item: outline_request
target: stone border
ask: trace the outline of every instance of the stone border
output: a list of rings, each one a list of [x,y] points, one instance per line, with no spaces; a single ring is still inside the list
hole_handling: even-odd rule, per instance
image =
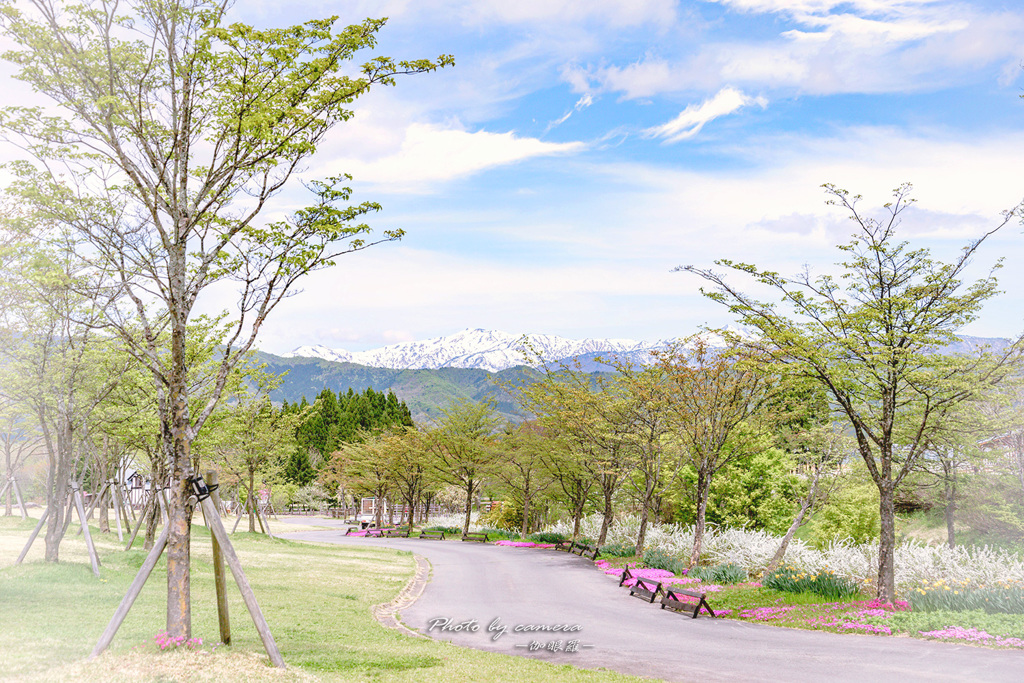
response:
[[[431,566],[429,562],[425,557],[414,554],[416,569],[415,574],[395,598],[388,602],[372,606],[371,612],[376,620],[384,626],[395,629],[407,635],[427,639],[425,635],[410,629],[400,622],[398,612],[410,606],[419,598],[430,578]]]

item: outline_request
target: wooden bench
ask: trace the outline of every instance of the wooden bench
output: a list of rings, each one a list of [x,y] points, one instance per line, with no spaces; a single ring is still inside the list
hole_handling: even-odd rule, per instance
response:
[[[462,536],[462,541],[474,541],[481,542],[485,543],[489,541],[487,533],[482,532],[468,532]]]
[[[636,581],[630,589],[630,595],[644,600],[653,604],[658,595],[664,593],[661,582],[656,581],[652,579],[636,577]]]
[[[625,581],[636,578],[631,572],[630,568],[626,566],[620,576],[619,587],[622,587]]]
[[[445,532],[438,530],[424,530],[419,534],[419,538],[422,539],[445,540]]]
[[[365,537],[373,537],[382,538],[385,530],[381,528],[370,528],[366,530]]]
[[[599,554],[599,549],[597,545],[592,546],[587,544],[580,543],[573,541],[568,552],[580,555],[582,557],[588,556],[592,560],[596,560]]]
[[[572,541],[566,540],[556,542],[553,546],[553,549],[561,551],[569,551],[573,543]]]
[[[715,614],[710,606],[706,601],[706,593],[679,589],[669,589],[661,600],[661,609],[668,608],[677,611],[684,611],[689,612],[692,608],[692,618],[696,619],[702,606],[706,608],[711,617],[715,619]],[[687,600],[680,600],[680,596],[684,596],[697,599],[697,601]]]
[[[358,526],[349,526],[346,531],[344,535],[347,536],[351,535],[352,533],[356,531],[360,531],[362,529]]]
[[[410,532],[408,528],[403,529],[388,529],[384,531],[384,536],[389,537],[400,537],[409,538]]]

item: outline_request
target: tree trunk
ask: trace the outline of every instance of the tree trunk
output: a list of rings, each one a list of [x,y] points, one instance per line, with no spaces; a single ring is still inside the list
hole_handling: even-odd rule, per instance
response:
[[[945,509],[944,513],[947,530],[947,542],[949,547],[953,549],[956,545],[954,520],[956,507],[956,490],[955,471],[951,476],[947,475],[945,483]]]
[[[583,512],[586,502],[585,497],[580,497],[575,506],[573,512],[573,532],[572,537],[575,541],[579,536],[581,523]]]
[[[877,482],[880,495],[880,523],[879,556],[877,596],[882,602],[892,602],[895,598],[894,571],[895,537],[895,518],[893,485],[890,481]]]
[[[463,537],[469,533],[469,528],[471,520],[472,498],[474,487],[474,480],[469,479],[466,491],[465,516],[463,530]]]
[[[698,472],[697,485],[697,507],[694,528],[694,540],[688,567],[693,568],[699,563],[705,529],[705,522],[707,503],[709,494],[711,475],[702,467]]]
[[[602,525],[599,537],[597,541],[598,546],[604,545],[606,541],[608,531],[612,523],[614,514],[612,502],[613,490],[606,486],[603,491],[604,497],[604,508]]]
[[[821,469],[817,468],[815,472],[814,478],[807,494],[801,502],[801,507],[796,517],[784,536],[780,545],[772,559],[767,566],[764,573],[767,574],[773,571],[781,564],[789,545],[795,533],[803,523],[806,514],[812,505],[817,495],[817,490],[820,479]]]
[[[249,533],[256,533],[255,519],[257,502],[255,497],[254,480],[254,470],[249,467],[248,476],[248,494],[247,499],[248,501]]]
[[[649,513],[648,506],[644,505],[642,509],[641,518],[636,545],[636,556],[642,556],[645,542],[645,537],[649,519]]]
[[[167,607],[166,632],[172,638],[191,638],[190,585],[190,540],[191,510],[186,503],[191,493],[187,479],[191,465],[191,446],[185,350],[185,319],[179,317],[172,321],[172,369],[166,407],[168,413],[162,422],[163,443],[170,466],[170,479],[168,507],[168,540],[166,548],[167,566]],[[173,280],[184,277],[184,253],[180,253],[180,261],[172,254]],[[183,289],[172,286],[172,290],[182,291]]]
[[[528,536],[530,528],[529,518],[530,512],[530,500],[529,496],[524,494],[523,503],[522,516],[521,535],[524,540]]]

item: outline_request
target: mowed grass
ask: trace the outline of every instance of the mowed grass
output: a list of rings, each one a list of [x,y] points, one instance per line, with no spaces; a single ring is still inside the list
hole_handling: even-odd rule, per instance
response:
[[[38,681],[362,681],[642,681],[610,672],[583,670],[530,659],[477,651],[406,635],[378,624],[370,613],[371,606],[392,600],[414,574],[414,561],[409,553],[373,547],[358,548],[300,543],[240,532],[231,538],[288,667],[285,671],[272,667],[233,581],[228,577],[233,645],[219,647],[210,537],[204,526],[192,527],[192,589],[193,635],[204,639],[201,649],[160,652],[153,637],[165,627],[166,563],[161,560],[107,653],[95,660],[85,662],[146,556],[138,540],[134,549],[125,553],[115,533],[103,534],[92,528],[102,562],[101,579],[92,575],[84,542],[73,527],[62,545],[60,564],[43,563],[43,542],[40,536],[24,565],[13,565],[35,522],[0,517],[0,679]]]

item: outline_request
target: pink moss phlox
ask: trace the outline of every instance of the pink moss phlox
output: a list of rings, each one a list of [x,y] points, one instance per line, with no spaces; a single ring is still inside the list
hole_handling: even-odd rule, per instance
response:
[[[500,540],[495,542],[495,545],[503,546],[516,547],[537,547],[537,543],[525,541]]]
[[[153,637],[161,651],[172,649],[184,646],[188,649],[196,649],[202,646],[202,639],[198,637],[187,639],[183,636],[172,637],[165,631],[161,631]]]
[[[921,635],[942,640],[957,640],[1009,647],[1024,648],[1024,639],[1010,637],[994,636],[982,630],[974,628],[966,628],[954,626],[950,626],[943,629],[932,631],[920,631]]]
[[[739,616],[743,618],[758,620],[769,620],[781,618],[788,612],[796,608],[793,606],[765,606],[742,611]]]

